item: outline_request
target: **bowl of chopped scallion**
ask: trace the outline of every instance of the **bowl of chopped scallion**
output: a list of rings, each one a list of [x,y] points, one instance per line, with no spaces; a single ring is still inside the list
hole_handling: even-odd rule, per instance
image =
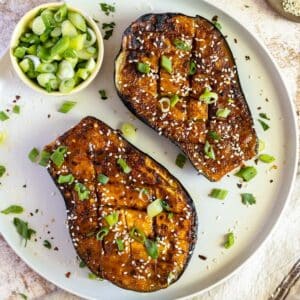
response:
[[[104,51],[103,40],[101,33],[96,23],[88,16],[78,9],[62,3],[48,3],[36,7],[24,15],[17,25],[12,36],[10,48],[10,55],[13,67],[18,75],[26,85],[37,91],[53,95],[65,95],[77,92],[87,87],[95,77],[99,71],[102,63]]]

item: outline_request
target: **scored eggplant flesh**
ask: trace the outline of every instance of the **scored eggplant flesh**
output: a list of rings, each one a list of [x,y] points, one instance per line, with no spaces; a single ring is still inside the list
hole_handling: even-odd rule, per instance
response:
[[[258,142],[250,111],[241,87],[234,59],[229,46],[219,30],[209,21],[199,16],[191,17],[180,14],[166,13],[144,15],[132,23],[125,31],[123,35],[121,49],[115,61],[115,85],[118,93],[123,102],[137,117],[180,147],[197,170],[213,182],[219,180],[230,171],[242,165],[244,161],[252,158],[257,154]],[[174,105],[166,103],[166,108],[161,103],[161,99],[167,97],[171,100],[174,95],[179,96],[179,101]],[[150,67],[150,72],[138,69],[138,64],[143,64]],[[217,100],[208,97],[202,98],[210,92],[217,94]],[[168,66],[161,61],[164,55],[170,61]]]
[[[75,248],[79,256],[93,273],[123,288],[143,292],[154,291],[168,286],[179,278],[185,269],[192,254],[196,240],[197,230],[197,217],[193,202],[183,186],[162,166],[130,144],[117,132],[104,123],[92,117],[86,117],[78,124],[43,149],[50,154],[63,150],[63,162],[54,158],[48,162],[48,171],[64,198],[67,209],[69,231]],[[154,217],[147,216],[147,206],[156,199],[164,200],[164,210]],[[132,231],[139,230],[142,237],[150,241],[152,247],[146,247],[146,243],[133,237]],[[128,168],[118,162],[119,158],[123,160]],[[158,252],[153,254],[155,247]]]

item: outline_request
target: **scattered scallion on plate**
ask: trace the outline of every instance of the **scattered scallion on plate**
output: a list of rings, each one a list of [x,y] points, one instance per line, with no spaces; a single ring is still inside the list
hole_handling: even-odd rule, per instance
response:
[[[235,172],[235,176],[237,176],[241,178],[245,181],[247,182],[254,178],[257,174],[257,171],[255,167],[251,166],[243,166],[236,174]]]
[[[175,163],[179,168],[183,168],[187,160],[186,156],[180,153],[179,153],[176,158]]]
[[[118,249],[118,251],[122,252],[123,250],[124,252],[125,246],[125,245],[123,240],[119,238],[116,238],[116,242]]]
[[[123,123],[121,126],[121,131],[125,138],[130,139],[134,139],[136,136],[136,131],[137,129],[130,123]]]
[[[197,66],[195,61],[193,60],[191,60],[189,66],[189,71],[188,75],[192,75],[191,76],[195,74],[197,70]]]
[[[248,193],[243,193],[241,194],[242,202],[245,205],[252,205],[256,203],[256,200],[254,196],[252,195],[254,194]]]
[[[12,113],[19,114],[20,114],[21,110],[20,106],[18,105],[14,105],[12,111],[14,112]]]
[[[229,115],[231,111],[231,110],[225,107],[226,108],[219,108],[216,113],[216,116],[222,118],[227,118]]]
[[[105,236],[107,236],[109,232],[109,228],[107,227],[103,227],[97,232],[96,237],[96,239],[101,241],[102,240],[103,240]]]
[[[28,157],[32,162],[36,162],[38,158],[39,154],[39,150],[36,148],[34,148],[29,152]]]
[[[72,101],[65,101],[61,106],[58,111],[62,113],[68,113],[77,103],[78,102]]]
[[[0,165],[0,178],[4,175],[6,171],[6,167],[2,165]]]
[[[271,163],[275,161],[275,157],[268,154],[260,154],[258,157],[258,159],[262,162],[267,163]]]
[[[99,90],[99,93],[102,100],[107,100],[108,98],[106,94],[106,91],[104,90]]]
[[[226,237],[226,242],[224,243],[224,247],[227,249],[231,248],[234,244],[235,242],[235,240],[233,232],[229,232]]]
[[[216,188],[212,189],[209,195],[210,197],[215,198],[220,200],[224,200],[227,196],[228,195],[228,191],[224,189],[219,189]]]
[[[260,119],[258,119],[258,121],[262,127],[264,131],[266,131],[271,127],[269,125],[262,120]]]
[[[4,111],[0,111],[0,121],[5,121],[9,119],[9,117]]]
[[[65,156],[67,152],[67,147],[63,146],[59,146],[51,155],[50,158],[53,163],[59,168],[63,165]]]
[[[22,206],[16,205],[12,205],[10,206],[0,212],[3,214],[19,214],[23,213],[24,209]]]
[[[44,150],[42,150],[40,156],[39,166],[40,165],[46,167],[48,165],[51,155],[52,154]]]
[[[53,248],[52,247],[51,243],[47,240],[44,240],[43,245],[45,248],[49,249]]]
[[[157,244],[156,242],[149,239],[145,239],[145,240],[144,244],[147,252],[150,257],[154,259],[157,259],[159,255]]]

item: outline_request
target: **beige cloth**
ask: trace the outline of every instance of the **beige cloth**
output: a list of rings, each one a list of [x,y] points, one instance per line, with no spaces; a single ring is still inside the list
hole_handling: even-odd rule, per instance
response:
[[[238,273],[221,285],[195,298],[199,300],[238,300],[242,299],[249,300],[264,300],[269,298],[286,273],[300,256],[300,210],[299,206],[300,192],[300,179],[299,175],[294,189],[293,196],[281,220],[276,229],[265,244],[256,254]],[[278,64],[297,104],[300,108],[300,79],[299,75],[300,57],[300,25],[284,20],[270,10],[265,1],[261,0],[209,0],[213,4],[218,6],[237,18],[261,39],[271,52]],[[79,299],[78,298],[60,290],[40,277],[21,261],[0,236],[0,299],[20,299],[19,292],[26,294],[30,300],[35,298],[53,300]],[[0,0],[0,35],[1,39],[0,54],[4,52],[8,44],[10,36],[15,24],[25,11],[38,4],[47,1],[33,0],[24,1],[18,0]],[[290,293],[290,300],[300,300],[300,281]]]

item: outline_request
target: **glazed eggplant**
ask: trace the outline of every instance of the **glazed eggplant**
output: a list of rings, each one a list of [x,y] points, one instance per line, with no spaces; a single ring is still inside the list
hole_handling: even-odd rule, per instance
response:
[[[86,117],[78,124],[49,145],[44,150],[49,157],[48,171],[64,198],[67,209],[69,230],[75,248],[79,256],[93,273],[100,277],[108,280],[122,288],[143,292],[149,292],[165,288],[179,278],[185,269],[192,254],[196,240],[197,230],[197,217],[193,202],[183,186],[162,166],[127,142],[119,133],[100,121],[92,117]]]
[[[125,31],[123,35],[121,49],[115,61],[115,85],[118,93],[123,102],[137,117],[157,131],[159,135],[164,135],[180,147],[197,170],[212,181],[220,180],[223,176],[257,154],[258,141],[249,109],[239,81],[237,70],[232,53],[225,39],[217,28],[207,20],[199,16],[191,17],[180,14],[167,13],[144,15],[132,23]]]

